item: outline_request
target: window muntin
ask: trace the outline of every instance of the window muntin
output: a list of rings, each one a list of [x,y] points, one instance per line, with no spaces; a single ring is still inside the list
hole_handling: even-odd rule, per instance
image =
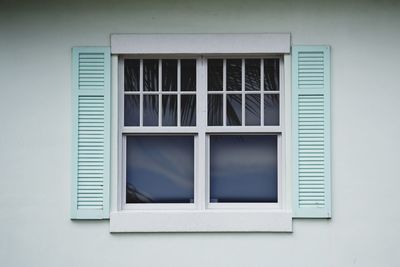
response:
[[[127,118],[121,131],[123,141],[130,134],[137,134],[156,135],[161,137],[189,133],[193,135],[195,146],[194,152],[195,156],[194,169],[195,204],[194,208],[249,208],[253,207],[270,208],[278,207],[281,200],[280,177],[282,141],[281,111],[282,105],[279,101],[282,97],[281,82],[282,76],[283,59],[279,57],[235,58],[206,58],[202,57],[195,59],[180,59],[168,58],[169,62],[176,61],[176,72],[161,70],[168,64],[163,64],[163,59],[150,59],[158,62],[157,81],[159,85],[157,91],[145,91],[143,87],[144,79],[143,66],[146,59],[138,59],[141,81],[139,78],[139,91],[132,91],[122,90],[124,98],[128,96],[139,96],[139,104],[135,98],[135,107],[125,107],[123,115],[129,110],[139,110],[139,124],[132,125],[126,125]],[[215,134],[222,136],[246,134],[253,135],[272,135],[276,137],[277,149],[276,177],[272,191],[277,192],[276,200],[272,197],[259,198],[260,202],[252,201],[212,203],[210,192],[211,179],[210,174],[210,141]],[[144,124],[145,96],[156,96],[151,111],[158,120],[150,127]],[[232,79],[240,82],[240,88],[234,85],[235,90],[228,90],[227,86],[228,74],[228,61],[233,67]],[[161,208],[183,208],[182,204],[170,205],[163,204]],[[176,123],[165,123],[164,118],[176,118]],[[171,75],[176,75],[176,79],[163,79],[163,75]],[[170,86],[165,86],[169,90],[163,90],[163,81],[169,81]],[[231,113],[228,108],[234,109],[235,116],[228,117]],[[122,143],[123,150],[126,149],[126,141]],[[153,205],[146,204],[146,207],[157,208]],[[124,208],[133,208],[129,203]],[[122,184],[126,184],[126,176]],[[198,159],[206,158],[205,162]],[[174,85],[177,81],[176,92]],[[203,173],[200,169],[208,170]],[[205,179],[205,183],[198,181]],[[142,208],[139,204],[132,204]],[[206,201],[205,205],[199,202]],[[207,187],[201,187],[204,183]]]

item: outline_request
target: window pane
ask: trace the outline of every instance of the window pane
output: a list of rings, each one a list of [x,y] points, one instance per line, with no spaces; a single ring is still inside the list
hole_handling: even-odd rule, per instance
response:
[[[241,91],[242,83],[242,72],[241,74],[242,68],[242,60],[240,59],[229,59],[226,61],[227,67],[227,90],[230,91]]]
[[[124,108],[124,125],[127,126],[139,126],[139,121],[140,115],[139,108],[140,106],[139,95],[125,95]]]
[[[226,107],[227,125],[231,126],[236,125],[242,125],[242,95],[240,94],[228,94],[227,96]]]
[[[163,95],[162,98],[162,125],[165,126],[176,126],[177,124],[177,96],[175,95]]]
[[[194,59],[182,59],[181,62],[181,91],[195,91],[196,89],[196,60]]]
[[[279,59],[275,58],[276,59],[264,59],[264,90],[269,91],[278,91],[279,89]]]
[[[216,95],[208,95],[208,125],[211,126],[221,126],[223,123],[223,103],[222,96],[223,95],[220,94]]]
[[[248,91],[259,91],[261,87],[260,82],[260,64],[261,60],[259,59],[246,59],[245,62],[245,90]]]
[[[177,91],[177,60],[162,60],[162,90],[165,91]]]
[[[134,59],[126,59],[124,63],[124,85],[125,91],[139,91],[140,77],[140,60]]]
[[[245,109],[245,124],[250,126],[253,125],[260,125],[261,121],[260,110],[260,94],[247,94],[246,96]]]
[[[158,60],[152,60],[154,59],[150,60],[143,60],[143,90],[146,91],[158,91]]]
[[[159,111],[158,104],[158,95],[144,95],[143,98],[143,125],[146,126],[158,126],[158,109]]]
[[[126,169],[126,203],[187,203],[194,202],[194,143],[193,136],[127,136]]]
[[[279,95],[271,94],[265,94],[264,97],[264,125],[279,125]]]
[[[184,126],[195,126],[196,124],[196,96],[194,95],[181,95],[181,125]]]
[[[208,80],[208,91],[222,91],[223,89],[223,60],[221,59],[208,59],[208,65],[207,63],[208,69],[208,74],[207,72]]]
[[[214,135],[210,137],[210,202],[277,202],[277,135]]]

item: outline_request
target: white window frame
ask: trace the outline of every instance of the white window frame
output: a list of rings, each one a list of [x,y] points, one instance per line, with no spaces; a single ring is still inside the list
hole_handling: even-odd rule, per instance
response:
[[[112,176],[110,232],[156,232],[211,231],[292,231],[292,217],[290,201],[290,184],[289,169],[290,153],[288,144],[290,140],[290,107],[290,55],[282,52],[278,54],[280,61],[280,89],[278,93],[280,97],[280,126],[206,126],[207,120],[207,71],[206,58],[247,58],[251,57],[260,58],[277,57],[277,53],[243,53],[244,49],[238,53],[220,54],[208,54],[204,55],[200,53],[190,55],[183,53],[174,53],[167,55],[139,53],[126,55],[117,54],[112,56],[112,115]],[[124,58],[199,58],[196,65],[197,69],[196,100],[197,106],[195,127],[123,127],[123,109],[121,105],[124,95],[119,85],[123,83],[123,75],[122,66]],[[161,134],[169,131],[174,135],[178,133],[183,134],[194,134],[195,154],[195,174],[194,195],[195,203],[179,204],[125,204],[125,172],[124,159],[125,155],[123,134]],[[209,203],[209,170],[208,166],[209,138],[212,133],[217,134],[276,134],[278,139],[278,203]],[[262,106],[265,91],[248,93],[260,93]],[[214,35],[213,42],[218,41],[218,35]],[[240,40],[242,35],[232,36]]]

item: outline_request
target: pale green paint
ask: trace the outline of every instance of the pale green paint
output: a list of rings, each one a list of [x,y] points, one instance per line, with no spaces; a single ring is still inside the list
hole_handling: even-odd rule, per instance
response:
[[[297,218],[331,218],[331,167],[330,156],[331,152],[330,147],[330,75],[330,46],[312,46],[293,46],[292,49],[292,139],[293,163],[293,216]],[[319,193],[323,195],[324,202],[321,204],[302,205],[301,202],[306,198],[304,193],[300,195],[300,178],[299,161],[305,159],[299,152],[299,136],[300,130],[299,111],[300,107],[299,96],[312,98],[315,97],[320,98],[322,95],[323,101],[323,134],[323,144],[324,154],[319,157],[314,156],[314,159],[324,162],[322,178],[324,186]],[[299,71],[299,53],[304,53],[309,55],[315,53],[323,53],[323,69],[319,69],[323,72],[323,84],[319,86],[320,77],[317,73],[313,72],[308,73],[307,79],[311,85],[306,87],[300,86]],[[307,116],[320,116],[319,109],[313,107],[311,111],[308,111]],[[318,136],[320,131],[313,129],[307,130],[308,136]],[[310,142],[310,146],[314,146],[314,151],[319,139],[314,137]],[[308,185],[307,189],[311,192],[314,188],[315,185]],[[315,197],[315,193],[308,193]],[[309,61],[314,59],[305,59]],[[320,100],[311,100],[315,102]]]
[[[111,56],[109,47],[74,47],[72,50],[72,115],[73,122],[72,131],[72,173],[71,198],[71,219],[100,219],[109,218],[110,202],[110,194],[109,190],[110,186],[110,124],[111,86],[111,82],[110,78],[111,66],[110,60]],[[78,156],[78,145],[79,133],[78,129],[79,111],[78,101],[80,96],[91,97],[100,97],[104,98],[104,110],[99,112],[104,112],[104,124],[103,143],[98,146],[104,149],[103,162],[102,166],[97,167],[99,171],[103,170],[103,190],[102,194],[95,194],[102,197],[102,205],[92,207],[90,206],[85,206],[81,208],[78,202],[79,195],[78,188],[78,181],[81,179],[78,173],[78,164],[80,160]],[[96,54],[101,54],[104,59],[104,83],[102,87],[88,89],[86,88],[82,89],[79,85],[79,56],[84,53],[85,55]],[[92,110],[91,113],[94,114],[99,111]],[[88,190],[93,191],[89,186]],[[94,82],[89,82],[90,85]]]

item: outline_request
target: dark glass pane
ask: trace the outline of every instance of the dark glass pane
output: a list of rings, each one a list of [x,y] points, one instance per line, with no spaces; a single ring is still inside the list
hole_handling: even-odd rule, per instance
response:
[[[275,95],[265,94],[264,97],[264,125],[279,125],[279,95]]]
[[[227,63],[227,90],[230,91],[241,91],[242,89],[242,60],[240,59],[228,59],[226,65]]]
[[[222,91],[223,89],[223,60],[221,59],[208,59],[207,63],[208,69],[208,74],[207,72],[208,80],[208,91]]]
[[[126,203],[187,203],[194,202],[194,145],[193,136],[127,136],[126,159]]]
[[[171,60],[173,59],[169,60],[162,60],[162,90],[165,91],[177,91],[177,60]]]
[[[208,95],[208,125],[211,126],[219,126],[223,125],[223,104],[222,95],[218,94],[219,95]]]
[[[139,126],[140,118],[140,106],[139,95],[125,95],[124,104],[124,125],[127,126]]]
[[[158,60],[149,59],[147,60],[143,60],[143,90],[146,91],[158,91]]]
[[[125,91],[139,91],[140,85],[140,60],[134,59],[125,59],[124,64],[124,87]]]
[[[259,125],[261,124],[260,99],[260,94],[248,94],[246,95],[245,110],[245,124],[250,126],[253,125]]]
[[[240,125],[242,124],[242,95],[240,94],[228,94],[227,97],[226,105],[226,109],[227,125],[231,126]]]
[[[163,95],[162,98],[162,125],[165,126],[176,126],[177,124],[177,96],[175,95]]]
[[[159,111],[158,104],[158,95],[144,95],[143,98],[143,125],[146,126],[158,126],[158,109]]]
[[[264,59],[264,90],[269,91],[278,91],[279,89],[279,59],[275,58],[273,59]]]
[[[196,96],[194,95],[181,95],[181,125],[184,126],[195,126],[196,124]]]
[[[182,59],[181,62],[181,91],[195,91],[196,89],[196,60],[194,59]]]
[[[277,202],[277,136],[273,135],[218,135],[210,137],[210,202]]]
[[[259,59],[246,59],[245,62],[245,90],[248,91],[259,91],[261,87],[260,78],[260,64],[261,60]]]

